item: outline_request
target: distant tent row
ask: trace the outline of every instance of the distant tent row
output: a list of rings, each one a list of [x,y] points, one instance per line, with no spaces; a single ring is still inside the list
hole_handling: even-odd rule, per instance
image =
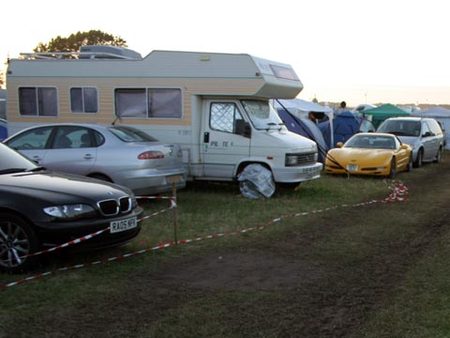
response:
[[[442,107],[436,107],[425,110],[414,111],[410,113],[392,104],[386,104],[376,107],[368,105],[364,105],[363,109],[357,111],[353,113],[347,111],[335,114],[331,108],[312,102],[299,99],[294,99],[290,100],[274,100],[274,106],[277,110],[280,117],[288,129],[293,132],[314,140],[318,145],[321,160],[329,149],[335,146],[337,142],[345,142],[349,137],[358,132],[363,131],[374,131],[363,125],[372,124],[375,130],[386,118],[407,116],[430,117],[436,119],[444,129],[446,149],[450,149],[450,110]],[[308,119],[308,114],[311,112],[321,114],[323,118],[321,123],[317,124]]]
[[[383,104],[381,106],[365,110],[361,113],[367,116],[372,116],[371,120],[376,129],[385,119],[393,117],[408,116],[411,115],[404,110],[397,107],[397,106],[390,104]]]

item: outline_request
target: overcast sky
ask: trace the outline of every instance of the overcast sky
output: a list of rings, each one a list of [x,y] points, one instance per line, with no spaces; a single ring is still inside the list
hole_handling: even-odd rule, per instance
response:
[[[337,101],[346,100],[349,104],[386,102],[397,103],[450,103],[450,46],[447,39],[450,28],[449,10],[445,0],[358,0],[228,0],[224,1],[204,0],[125,1],[79,0],[74,2],[47,0],[23,0],[2,2],[2,29],[0,33],[0,57],[3,62],[8,57],[17,57],[20,52],[30,52],[40,42],[46,43],[57,35],[66,36],[76,32],[97,29],[126,39],[129,47],[144,55],[155,49],[236,53],[245,53],[293,65],[305,88],[298,96],[309,101],[315,97],[321,101]]]

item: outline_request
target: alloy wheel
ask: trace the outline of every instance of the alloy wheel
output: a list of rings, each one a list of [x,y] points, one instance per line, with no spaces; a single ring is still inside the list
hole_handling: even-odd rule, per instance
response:
[[[13,268],[21,266],[27,258],[23,258],[30,253],[31,247],[30,238],[24,229],[18,224],[12,221],[2,221],[0,224],[0,266],[7,268]]]

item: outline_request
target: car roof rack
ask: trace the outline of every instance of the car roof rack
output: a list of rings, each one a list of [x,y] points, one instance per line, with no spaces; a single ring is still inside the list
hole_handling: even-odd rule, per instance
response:
[[[42,59],[111,59],[134,60],[141,60],[142,56],[138,52],[122,47],[103,45],[84,45],[86,46],[81,46],[79,51],[47,52],[19,53],[22,58],[27,60]]]

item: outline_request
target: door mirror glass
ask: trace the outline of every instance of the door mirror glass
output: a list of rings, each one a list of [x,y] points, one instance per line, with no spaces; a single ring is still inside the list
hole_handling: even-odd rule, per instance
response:
[[[239,120],[235,120],[235,133],[242,136],[250,138],[251,136],[251,129],[250,124],[246,121],[242,119],[237,119]]]

